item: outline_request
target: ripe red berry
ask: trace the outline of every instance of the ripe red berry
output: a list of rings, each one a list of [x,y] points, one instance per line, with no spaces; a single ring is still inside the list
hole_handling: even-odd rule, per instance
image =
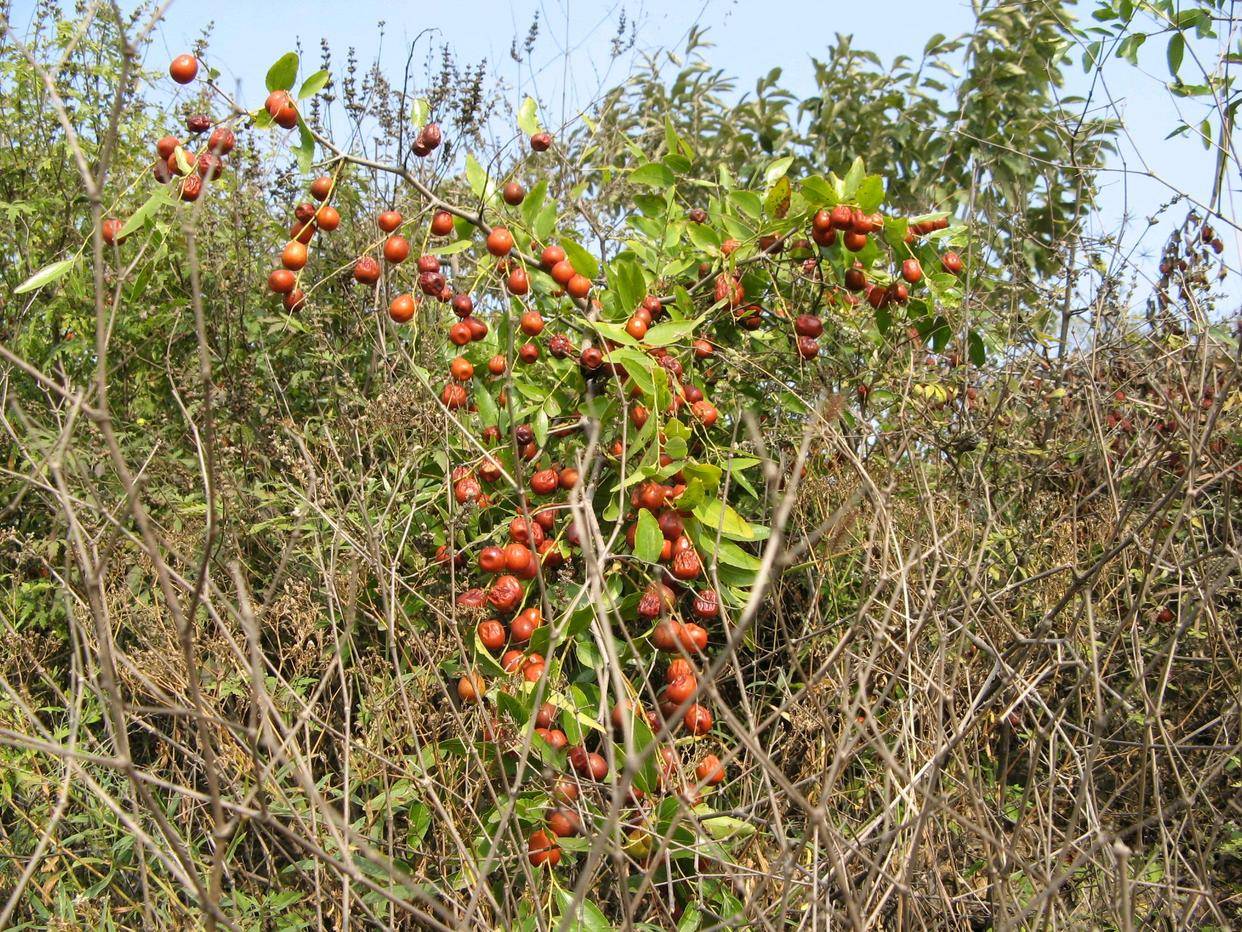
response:
[[[549,829],[558,837],[568,837],[577,835],[581,831],[582,825],[581,819],[575,811],[570,809],[559,808],[551,811],[547,819]]]
[[[506,634],[504,626],[499,620],[490,619],[479,623],[477,630],[479,641],[490,651],[498,650],[505,644]]]
[[[220,125],[214,129],[208,138],[208,150],[220,156],[228,155],[234,148],[236,143],[236,136],[232,129]]]
[[[410,252],[410,244],[405,238],[399,235],[392,235],[384,242],[383,254],[386,261],[395,264],[403,262],[408,256]]]
[[[389,310],[390,318],[399,325],[405,323],[412,319],[417,309],[417,303],[413,295],[406,293],[398,295],[392,299]]]
[[[695,703],[689,707],[683,718],[683,722],[687,730],[693,735],[700,736],[707,734],[712,728],[713,721],[711,713],[705,706]]]
[[[457,685],[457,693],[460,700],[465,704],[476,704],[482,702],[486,687],[485,680],[477,673],[473,672],[460,678]]]
[[[293,272],[287,269],[282,268],[274,270],[269,274],[268,283],[269,289],[275,293],[286,294],[292,291],[296,283],[296,278]]]
[[[566,286],[566,290],[573,299],[580,300],[586,298],[590,291],[591,287],[591,281],[583,275],[575,274],[569,280]]]
[[[527,273],[525,267],[519,265],[511,270],[506,280],[506,288],[511,294],[518,295],[523,295],[529,292],[529,278]]]
[[[907,258],[902,265],[902,277],[910,284],[916,284],[923,279],[923,271],[917,258]]]
[[[695,772],[698,782],[713,786],[717,785],[725,780],[725,770],[719,758],[714,754],[707,754],[696,767]]]
[[[290,93],[284,90],[277,90],[270,93],[265,102],[265,107],[274,122],[282,128],[289,129],[296,125],[298,118],[296,106]]]
[[[353,274],[356,281],[361,284],[372,285],[378,281],[381,271],[379,264],[375,259],[369,256],[363,256],[358,259],[354,266]]]
[[[177,84],[187,84],[194,80],[198,72],[198,60],[191,54],[181,54],[174,58],[170,64],[169,71],[170,75]]]
[[[454,226],[453,215],[443,209],[436,212],[433,216],[430,228],[433,236],[446,236],[453,232]]]
[[[503,187],[502,196],[506,203],[512,206],[516,206],[522,203],[526,192],[522,185],[516,181],[510,181]]]
[[[532,150],[536,152],[542,152],[547,150],[551,146],[552,139],[549,133],[545,132],[539,132],[532,135],[529,140]]]
[[[532,833],[528,840],[528,859],[533,866],[539,867],[546,866],[550,868],[556,866],[561,858],[561,849],[555,840],[555,836],[543,830],[539,830]]]
[[[324,175],[316,178],[310,183],[309,190],[311,195],[314,199],[322,202],[330,196],[333,188],[333,180],[330,176]]]
[[[109,218],[103,221],[100,228],[101,236],[104,242],[109,245],[113,245],[121,242],[123,238],[118,235],[124,224],[119,219]]]
[[[330,205],[323,205],[317,211],[315,215],[315,223],[320,229],[330,232],[338,228],[340,224],[341,220],[339,212],[335,208]]]
[[[505,227],[495,227],[488,235],[486,241],[486,247],[491,254],[498,257],[507,256],[514,246],[514,240],[512,235]]]

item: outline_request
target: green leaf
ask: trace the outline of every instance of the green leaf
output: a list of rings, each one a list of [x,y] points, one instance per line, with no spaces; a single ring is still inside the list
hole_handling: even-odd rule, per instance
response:
[[[557,886],[556,893],[562,920],[568,915],[572,915],[568,928],[585,932],[612,932],[612,927],[598,907],[589,900],[585,900],[575,911],[573,894],[570,890]]]
[[[298,112],[299,143],[293,150],[298,162],[299,170],[303,173],[309,172],[313,164],[315,149],[315,141],[300,112]]]
[[[166,190],[161,187],[154,192],[126,221],[119,232],[118,237],[123,238],[128,236],[142,226],[148,217],[160,208],[173,203]]]
[[[320,70],[313,74],[304,81],[299,89],[297,96],[299,100],[304,100],[314,96],[324,89],[330,80],[330,73],[326,70]]]
[[[424,838],[431,823],[431,811],[427,806],[419,802],[413,802],[409,809],[406,844],[413,850],[417,850]]]
[[[639,509],[635,543],[635,556],[639,559],[649,563],[656,563],[660,556],[664,541],[663,535],[656,519],[648,509]]]
[[[599,264],[597,259],[575,241],[566,239],[561,242],[562,248],[564,248],[567,256],[573,267],[580,274],[593,280],[599,275]]]
[[[40,269],[27,279],[14,290],[14,294],[24,294],[42,287],[58,279],[67,273],[80,258],[76,255],[69,258],[52,263]]]
[[[719,529],[723,536],[750,541],[756,538],[750,524],[729,506],[718,499],[709,499],[695,507],[694,514],[704,525],[714,531]]]
[[[769,216],[779,219],[783,218],[787,215],[791,202],[792,188],[788,177],[782,175],[769,190],[764,200],[764,209]]]
[[[299,60],[297,54],[293,52],[288,52],[280,58],[271,66],[266,75],[266,87],[269,92],[280,90],[290,90],[295,82],[299,65]]]
[[[715,814],[706,805],[695,806],[695,812],[700,814],[701,824],[718,840],[722,841],[736,838],[740,839],[749,837],[755,833],[755,825],[730,816]]]
[[[794,161],[794,156],[790,155],[775,160],[769,164],[764,173],[764,182],[769,185],[773,184],[776,180],[785,176],[787,171]]]
[[[487,172],[480,164],[472,153],[467,153],[465,160],[465,173],[472,192],[477,198],[486,199],[492,184]]]
[[[498,406],[485,386],[480,381],[476,385],[474,394],[481,423],[485,426],[490,426],[498,424],[499,416]]]
[[[859,187],[865,176],[865,168],[863,160],[860,155],[853,162],[842,183],[842,200],[849,201],[854,200]]]
[[[544,130],[539,120],[537,103],[532,97],[528,96],[523,99],[518,111],[517,122],[519,127],[526,135],[531,136]]]
[[[608,271],[610,286],[616,293],[622,309],[628,313],[634,310],[646,295],[646,283],[640,266],[633,258],[626,256],[611,263]]]
[[[729,193],[728,199],[740,212],[754,220],[760,219],[762,215],[762,202],[757,194],[750,191],[736,190]]]
[[[424,126],[428,121],[430,114],[430,103],[424,98],[415,98],[411,103],[411,121],[413,125],[420,128]]]
[[[883,178],[878,175],[870,175],[865,177],[859,186],[857,193],[857,197],[860,209],[865,213],[869,213],[878,209],[883,202],[885,194]]]
[[[546,447],[547,443],[548,432],[550,428],[549,417],[545,407],[540,407],[535,416],[532,427],[535,435],[536,442],[540,448]]]
[[[630,172],[630,179],[632,183],[660,187],[670,187],[675,183],[675,178],[671,170],[666,166],[657,162],[650,162]]]
[[[969,358],[972,364],[978,366],[982,366],[986,359],[985,345],[981,337],[977,332],[972,330],[968,335],[968,352]]]
[[[655,347],[662,347],[680,341],[693,334],[702,321],[702,317],[691,320],[665,322],[654,326],[649,329],[644,339],[645,344]]]
[[[540,179],[527,193],[521,205],[521,211],[522,217],[527,227],[533,227],[537,217],[543,206],[547,195],[547,179]]]
[[[622,325],[607,321],[596,321],[591,324],[600,335],[607,339],[625,346],[639,346],[638,342],[631,337]]]
[[[1185,37],[1180,31],[1174,33],[1170,38],[1166,50],[1166,56],[1169,70],[1171,75],[1176,78],[1183,60],[1185,48]]]

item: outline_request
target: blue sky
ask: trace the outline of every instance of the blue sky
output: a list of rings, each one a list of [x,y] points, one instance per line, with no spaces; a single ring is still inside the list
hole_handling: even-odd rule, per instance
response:
[[[512,0],[466,0],[437,4],[351,0],[347,3],[312,0],[216,0],[208,4],[174,0],[157,34],[148,65],[162,68],[166,59],[186,49],[212,23],[213,64],[240,82],[244,96],[258,98],[267,66],[299,40],[309,55],[317,59],[320,37],[328,37],[338,64],[347,46],[357,47],[361,61],[368,62],[379,46],[378,22],[385,21],[382,59],[391,74],[401,72],[409,42],[425,30],[434,30],[422,43],[450,43],[464,62],[486,57],[511,88],[515,103],[526,93],[534,94],[554,117],[562,107],[571,115],[598,91],[622,78],[643,53],[683,47],[690,26],[700,23],[715,46],[710,62],[737,77],[739,90],[751,90],[757,77],[778,66],[784,70],[784,83],[797,94],[812,90],[810,56],[822,54],[836,32],[853,33],[856,46],[874,51],[887,61],[897,54],[919,54],[927,38],[937,32],[951,35],[968,30],[974,21],[968,0],[885,0],[881,3],[799,0]],[[1137,69],[1114,59],[1104,69],[1105,86],[1127,124],[1120,151],[1107,175],[1097,230],[1115,230],[1125,214],[1133,216],[1127,243],[1141,242],[1141,253],[1151,254],[1161,247],[1168,226],[1148,231],[1144,217],[1178,190],[1205,201],[1211,189],[1212,158],[1196,142],[1163,139],[1177,123],[1177,110],[1163,88],[1167,79],[1162,42],[1152,41]],[[537,11],[542,30],[531,62],[518,66],[508,55],[513,36],[523,36]],[[632,50],[614,61],[608,50],[623,11],[638,40]],[[16,0],[13,19],[19,33],[30,16],[31,0]],[[1085,90],[1087,80],[1076,66],[1069,71],[1070,93]],[[1135,175],[1133,169],[1149,170],[1161,181]],[[1236,263],[1237,243],[1232,242],[1229,253]],[[1180,207],[1168,219],[1184,216]]]

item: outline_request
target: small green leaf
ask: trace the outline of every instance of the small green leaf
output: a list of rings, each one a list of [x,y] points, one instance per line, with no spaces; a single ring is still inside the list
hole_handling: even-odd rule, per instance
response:
[[[646,283],[638,263],[632,257],[626,256],[611,262],[608,270],[610,287],[616,291],[622,310],[628,313],[637,307],[646,295]]]
[[[1174,33],[1170,38],[1166,50],[1166,54],[1168,66],[1171,75],[1176,79],[1183,60],[1185,48],[1185,37],[1180,31]]]
[[[299,60],[297,54],[293,52],[288,52],[275,62],[268,71],[266,77],[266,87],[269,92],[280,90],[290,90],[295,82],[299,65]]]
[[[467,153],[465,160],[465,173],[472,192],[477,198],[487,199],[493,184],[487,172],[480,164],[472,153]]]
[[[154,192],[126,221],[119,232],[118,238],[125,238],[142,226],[150,215],[162,207],[173,203],[165,189],[161,187]]]
[[[324,89],[330,80],[330,73],[326,70],[321,70],[314,73],[303,82],[298,92],[298,96],[299,100],[304,100],[314,96]]]
[[[476,385],[474,394],[479,417],[484,427],[498,424],[499,413],[498,406],[490,393],[480,380]]]
[[[650,162],[631,172],[630,179],[633,183],[658,187],[671,187],[675,181],[672,171],[666,166],[657,162]]]
[[[78,255],[49,264],[33,274],[14,290],[14,294],[24,294],[42,287],[58,279],[68,272],[78,260]]]
[[[599,275],[599,262],[594,256],[573,240],[566,239],[561,242],[562,248],[564,248],[567,256],[573,267],[578,273],[593,280]]]
[[[770,189],[764,200],[764,208],[769,216],[779,219],[786,217],[790,207],[792,191],[791,184],[787,176],[782,175]]]
[[[756,537],[750,525],[729,506],[718,499],[709,499],[695,507],[694,514],[705,526],[713,531],[719,529],[722,535],[737,539],[752,540]]]
[[[754,834],[755,826],[734,817],[716,814],[705,806],[697,806],[694,811],[700,814],[701,824],[718,840],[722,841],[737,838],[747,838]]]
[[[526,96],[518,109],[517,122],[520,129],[530,137],[544,130],[539,120],[537,103],[532,97]]]
[[[315,141],[300,112],[298,112],[299,143],[293,150],[297,159],[299,170],[303,173],[309,172],[313,164],[315,149]]]
[[[969,358],[972,364],[978,366],[982,366],[986,359],[986,352],[984,343],[981,337],[977,332],[972,330],[968,335],[968,350]]]
[[[771,185],[778,179],[785,176],[787,171],[794,161],[794,157],[790,155],[775,160],[765,169],[764,180],[766,184]]]
[[[557,886],[556,892],[562,919],[569,914],[571,918],[568,928],[582,932],[612,932],[612,927],[598,907],[588,899],[575,909],[574,904],[575,897],[573,893],[563,887]]]
[[[411,111],[411,123],[417,127],[422,128],[428,121],[430,114],[430,103],[424,98],[416,98],[410,103]]]
[[[649,563],[654,563],[659,559],[664,541],[663,535],[656,519],[648,509],[639,509],[635,543],[635,556],[639,559]]]
[[[870,175],[865,177],[859,186],[857,193],[857,197],[860,209],[867,214],[878,209],[883,202],[885,194],[883,179],[878,175]]]
[[[682,340],[694,333],[703,318],[696,318],[692,320],[672,321],[659,324],[650,328],[644,338],[646,344],[655,347],[662,347]]]
[[[849,201],[854,200],[859,187],[865,176],[865,167],[862,157],[858,156],[854,161],[842,182],[842,200]]]

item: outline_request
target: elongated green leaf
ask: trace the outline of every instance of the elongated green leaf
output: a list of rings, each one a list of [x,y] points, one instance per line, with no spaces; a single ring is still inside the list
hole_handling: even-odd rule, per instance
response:
[[[483,426],[492,426],[498,424],[499,412],[497,404],[481,380],[476,385],[474,393],[480,421]]]
[[[709,499],[695,507],[694,514],[705,526],[713,531],[719,529],[722,535],[736,539],[753,540],[755,535],[749,524],[729,506],[718,499]]]
[[[298,99],[304,100],[314,96],[324,89],[330,80],[330,73],[326,70],[321,70],[314,73],[303,82],[298,92]]]
[[[165,189],[161,187],[152,194],[126,221],[119,232],[118,237],[123,238],[128,236],[142,226],[151,215],[162,207],[170,205],[172,201]]]
[[[794,157],[790,155],[775,160],[769,164],[764,173],[764,179],[765,183],[770,185],[775,182],[778,178],[784,177],[789,168],[793,164]]]
[[[315,149],[315,141],[309,129],[299,112],[298,117],[299,143],[293,150],[297,159],[299,170],[304,173],[309,172],[313,164]]]
[[[1185,37],[1180,31],[1174,33],[1170,38],[1166,50],[1166,56],[1169,70],[1171,75],[1176,78],[1178,74],[1183,60],[1185,49]]]
[[[638,516],[635,547],[635,556],[646,562],[655,563],[659,558],[664,541],[663,537],[656,519],[651,512],[645,509],[640,509]]]
[[[576,242],[566,239],[561,244],[566,251],[567,257],[577,272],[592,280],[599,275],[599,262],[595,257]]]
[[[865,177],[860,184],[856,195],[858,200],[860,209],[865,212],[869,213],[878,209],[884,200],[885,193],[883,179],[877,175],[870,175]]]
[[[779,219],[784,218],[788,213],[791,202],[792,191],[791,184],[787,176],[781,175],[770,189],[764,199],[764,209],[769,216]]]
[[[415,98],[411,103],[411,121],[413,125],[419,128],[423,127],[428,121],[430,114],[430,103],[424,98]]]
[[[279,59],[271,66],[266,75],[266,87],[269,92],[279,90],[290,90],[295,82],[299,65],[299,60],[297,54],[293,52],[288,52]]]
[[[68,272],[78,260],[78,255],[49,264],[36,272],[14,290],[14,294],[24,294],[42,287],[60,278]]]
[[[472,153],[467,153],[465,161],[465,173],[472,192],[477,197],[484,200],[488,198],[494,188],[494,183],[484,168],[477,160]]]
[[[702,318],[696,318],[692,320],[672,321],[659,324],[650,328],[643,341],[650,346],[661,347],[683,340],[693,334],[702,321]]]
[[[568,927],[577,932],[612,932],[612,927],[598,907],[588,899],[575,909],[573,892],[562,887],[556,887],[556,893],[562,917],[569,915],[571,919]]]
[[[622,309],[628,312],[636,308],[645,296],[646,290],[646,283],[638,263],[628,256],[612,262],[608,270],[610,287],[616,292]]]
[[[675,178],[671,170],[663,164],[655,162],[650,162],[632,171],[629,178],[633,183],[658,187],[669,187],[674,184]]]
[[[532,98],[528,96],[523,99],[518,111],[517,120],[519,128],[529,136],[541,132],[543,128],[539,119],[537,102]]]

